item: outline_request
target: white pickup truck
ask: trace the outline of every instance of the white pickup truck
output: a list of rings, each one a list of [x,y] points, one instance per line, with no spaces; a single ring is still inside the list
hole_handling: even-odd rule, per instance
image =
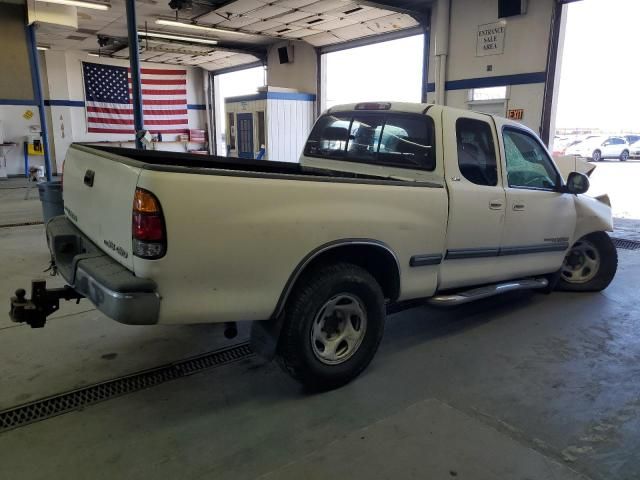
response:
[[[532,131],[517,123],[489,115],[426,104],[390,103],[362,103],[332,107],[316,121],[298,164],[75,145],[69,149],[64,169],[64,215],[48,222],[46,230],[54,265],[69,285],[63,289],[47,289],[43,282],[34,282],[30,300],[22,289],[12,299],[12,319],[42,327],[48,314],[59,308],[59,300],[86,297],[110,318],[129,324],[226,322],[232,334],[234,321],[254,320],[253,343],[267,353],[277,353],[292,376],[315,388],[332,388],[351,380],[369,364],[382,337],[386,312],[423,301],[436,305],[455,305],[516,289],[596,291],[606,288],[616,273],[617,253],[606,231],[612,231],[611,211],[606,198],[597,199],[582,195],[588,188],[588,177],[573,172],[564,183],[546,148]]]

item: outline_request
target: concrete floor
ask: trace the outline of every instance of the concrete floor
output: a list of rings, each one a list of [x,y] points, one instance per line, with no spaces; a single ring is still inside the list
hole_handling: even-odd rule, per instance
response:
[[[640,303],[636,290],[640,279],[640,251],[621,251],[618,275],[607,291],[596,294],[515,294],[445,311],[422,307],[391,316],[378,355],[360,378],[342,389],[316,396],[306,393],[274,364],[262,364],[254,358],[184,378],[8,432],[0,435],[0,479],[70,478],[187,478],[324,478],[340,475],[344,478],[523,479],[640,479],[640,346],[638,330]],[[216,326],[133,327],[116,324],[85,303],[65,305],[42,331],[10,323],[5,313],[0,316],[0,409],[77,387],[202,353],[228,344]],[[6,294],[41,274],[48,260],[42,226],[0,228],[0,291]],[[0,189],[0,225],[10,223],[3,212],[36,212],[37,201],[18,202],[21,190]],[[245,325],[238,340],[247,338]]]

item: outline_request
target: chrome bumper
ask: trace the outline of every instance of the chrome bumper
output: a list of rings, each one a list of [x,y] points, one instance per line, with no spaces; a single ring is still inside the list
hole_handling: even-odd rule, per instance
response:
[[[154,281],[137,277],[123,266],[104,253],[65,217],[61,216],[52,219],[47,224],[47,238],[53,261],[58,271],[74,290],[91,301],[105,315],[121,323],[135,325],[148,325],[157,323],[160,309],[160,299]]]

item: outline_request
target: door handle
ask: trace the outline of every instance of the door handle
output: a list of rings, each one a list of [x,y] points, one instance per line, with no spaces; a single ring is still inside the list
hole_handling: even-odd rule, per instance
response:
[[[502,200],[491,200],[489,203],[489,208],[492,210],[500,210],[503,208],[503,204],[504,205]]]
[[[525,204],[523,203],[514,203],[513,206],[513,211],[521,211],[525,210]]]
[[[94,183],[94,179],[95,173],[94,171],[89,169],[85,173],[84,180],[84,184],[90,187],[92,187]]]

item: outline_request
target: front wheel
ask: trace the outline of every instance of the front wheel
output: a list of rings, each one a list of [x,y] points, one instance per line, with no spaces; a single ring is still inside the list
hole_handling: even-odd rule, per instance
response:
[[[370,363],[376,352],[384,331],[385,309],[383,293],[379,285],[369,272],[353,264],[340,263],[318,269],[301,279],[301,283],[292,293],[285,310],[285,319],[279,343],[280,363],[287,372],[310,389],[317,390],[328,390],[345,384],[360,374]]]
[[[617,251],[610,237],[604,232],[595,232],[579,239],[571,248],[565,258],[561,271],[561,275],[558,284],[558,289],[568,291],[600,291],[606,288],[612,281],[617,270]]]
[[[628,160],[629,158],[629,152],[628,150],[624,150],[621,154],[619,158],[620,161],[624,162]]]
[[[592,154],[592,158],[594,162],[597,162],[601,161],[602,157],[601,151],[599,150],[595,150]]]

